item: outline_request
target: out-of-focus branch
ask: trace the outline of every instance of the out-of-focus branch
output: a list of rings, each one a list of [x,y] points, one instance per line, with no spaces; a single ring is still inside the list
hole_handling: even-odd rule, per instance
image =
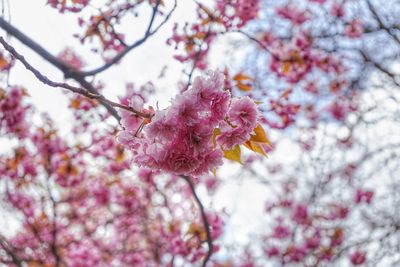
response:
[[[360,50],[359,51],[366,63],[370,63],[371,64],[381,72],[383,73],[392,79],[394,84],[399,87],[400,87],[400,83],[396,80],[398,76],[388,70],[379,63],[375,61],[368,55],[364,52],[365,51]]]
[[[270,47],[268,47],[255,37],[247,33],[242,30],[236,30],[238,31],[233,31],[239,33],[247,38],[252,41],[256,43],[267,52],[273,56],[274,58],[275,56],[269,48]]]
[[[98,93],[93,93],[81,88],[70,85],[66,83],[55,82],[51,80],[35,68],[20,54],[0,36],[0,42],[7,51],[9,52],[25,66],[25,68],[32,72],[36,77],[40,81],[52,87],[57,87],[66,89],[70,91],[84,96],[93,99],[97,100],[104,104],[111,107],[114,111],[114,107],[115,107],[127,110],[132,112],[141,117],[150,119],[151,115],[136,110],[131,107],[120,104],[107,99],[102,95]]]
[[[391,32],[390,29],[387,28],[381,19],[374,7],[370,1],[371,0],[366,0],[366,1],[368,8],[377,22],[378,22],[379,28],[387,32],[389,36],[391,36],[396,42],[400,44],[400,38],[396,35]]]
[[[0,246],[11,258],[12,259],[12,263],[19,267],[22,267],[23,265],[23,260],[20,259],[18,255],[15,254],[12,248],[12,247],[4,236],[0,235]]]
[[[131,45],[128,45],[125,49],[112,59],[106,63],[102,66],[92,70],[83,72],[82,73],[83,76],[92,76],[97,74],[106,70],[115,64],[128,54],[131,51],[141,45],[150,37],[156,33],[169,19],[177,6],[177,1],[175,0],[174,5],[170,12],[166,16],[162,22],[153,30],[152,29],[154,22],[161,0],[158,0],[156,4],[153,8],[152,15],[149,24],[145,33],[143,37],[135,42]]]
[[[186,176],[183,175],[182,178],[186,181],[189,186],[193,196],[200,210],[201,216],[206,233],[206,241],[208,246],[208,250],[202,264],[202,267],[206,266],[213,252],[213,245],[210,228],[210,225],[207,218],[204,206],[202,203],[195,190],[193,182],[190,177]]]
[[[58,215],[57,210],[57,203],[52,194],[50,187],[48,183],[49,182],[47,179],[47,189],[50,201],[51,201],[53,217],[52,220],[53,220],[52,231],[52,241],[50,245],[51,253],[52,253],[55,260],[55,266],[57,267],[61,266],[62,261],[61,257],[58,252],[57,247],[57,237],[58,233],[57,224],[57,219]]]

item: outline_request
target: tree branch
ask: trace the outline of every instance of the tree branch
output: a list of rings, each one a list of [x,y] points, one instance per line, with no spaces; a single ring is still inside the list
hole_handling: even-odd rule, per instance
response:
[[[134,113],[139,116],[145,118],[149,118],[153,115],[146,113],[144,113],[134,109],[131,107],[120,104],[107,99],[102,95],[98,93],[93,93],[82,88],[77,87],[70,85],[66,83],[55,82],[51,80],[47,77],[39,72],[38,70],[28,63],[26,59],[20,54],[0,36],[0,42],[7,51],[9,52],[25,66],[25,68],[32,72],[36,77],[40,81],[52,87],[56,87],[63,88],[75,93],[82,95],[91,99],[97,100],[106,105],[111,107],[111,108],[115,107],[127,110]]]
[[[190,177],[182,175],[181,177],[186,181],[189,186],[193,196],[200,210],[202,220],[206,233],[206,241],[208,246],[208,250],[201,267],[205,267],[211,256],[213,252],[213,246],[210,228],[210,224],[209,223],[206,215],[204,206],[198,196],[195,190],[194,185]]]
[[[382,29],[388,33],[388,35],[392,37],[396,42],[400,44],[400,38],[396,35],[391,32],[390,29],[387,28],[383,22],[375,9],[370,1],[371,0],[368,0],[366,1],[368,8],[377,22],[378,24],[380,29]]]
[[[153,10],[151,18],[149,24],[145,33],[143,37],[132,44],[128,46],[120,53],[108,62],[106,63],[102,66],[95,69],[89,71],[85,71],[81,73],[84,76],[92,76],[97,74],[106,70],[115,64],[128,54],[130,51],[136,48],[142,44],[150,37],[156,33],[169,19],[176,8],[177,6],[177,1],[175,0],[174,5],[170,12],[167,15],[163,21],[152,31],[151,29],[154,23],[155,18],[158,11],[158,8],[162,0],[158,0],[156,4],[153,8]]]
[[[22,43],[31,49],[40,56],[48,62],[57,68],[63,73],[65,78],[70,78],[76,81],[91,94],[98,95],[97,89],[90,83],[86,81],[84,76],[78,71],[69,66],[54,56],[41,46],[26,35],[10,24],[1,17],[0,18],[0,27],[4,30],[9,34],[17,39]],[[103,99],[99,98],[100,103],[107,109],[109,113],[119,121],[120,117],[115,109],[108,103]]]
[[[0,235],[0,247],[2,247],[5,252],[11,257],[13,264],[17,265],[15,266],[21,267],[23,266],[22,262],[24,261],[20,259],[18,255],[17,255],[12,251],[12,247],[11,246],[8,242],[4,236]]]

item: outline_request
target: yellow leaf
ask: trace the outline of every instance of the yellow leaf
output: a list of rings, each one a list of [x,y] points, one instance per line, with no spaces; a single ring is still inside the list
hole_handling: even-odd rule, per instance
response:
[[[290,71],[291,67],[291,63],[289,62],[283,62],[282,67],[282,71],[285,75],[286,74]]]
[[[241,164],[242,164],[241,159],[241,150],[239,146],[240,145],[235,145],[233,149],[231,150],[223,150],[224,156],[226,158],[230,160],[235,161]]]
[[[74,109],[79,109],[80,105],[80,100],[76,99],[73,99],[70,104],[70,107]]]
[[[221,135],[221,130],[219,128],[215,128],[213,132],[212,139],[213,144],[213,148],[217,147],[216,146],[216,138],[220,133]]]
[[[6,91],[4,89],[0,88],[0,101],[6,98]]]
[[[8,66],[9,63],[8,62],[2,54],[0,54],[0,69],[2,69]]]
[[[115,160],[118,164],[119,163],[123,162],[125,158],[124,149],[122,146],[117,146],[116,151],[116,155]]]
[[[187,234],[191,235],[192,236],[198,237],[200,240],[201,241],[205,241],[207,237],[207,235],[205,231],[203,226],[199,224],[193,223],[191,223],[188,230]]]
[[[246,91],[251,91],[252,89],[251,85],[246,84],[239,82],[238,81],[237,86],[238,88],[243,91],[248,92]]]
[[[202,26],[209,24],[211,22],[211,18],[209,17],[206,18],[201,21],[201,25],[204,25]]]
[[[239,73],[237,74],[232,78],[236,81],[251,80],[253,80],[253,78],[247,75],[242,73]]]
[[[265,151],[260,143],[251,141],[248,141],[244,143],[245,147],[257,153],[258,153],[263,156],[267,156],[266,152]]]
[[[256,142],[263,143],[267,145],[271,145],[271,143],[266,134],[261,124],[257,124],[253,131],[254,131],[255,135],[252,134],[250,140],[251,141]]]

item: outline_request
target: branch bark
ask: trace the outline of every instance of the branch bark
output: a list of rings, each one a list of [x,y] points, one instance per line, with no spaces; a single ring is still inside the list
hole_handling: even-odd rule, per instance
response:
[[[0,16],[0,27],[9,34],[14,37],[32,50],[63,73],[65,78],[70,78],[76,81],[84,88],[90,93],[95,95],[99,95],[98,91],[90,82],[86,81],[85,76],[76,70],[64,63],[45,49],[40,45],[22,32],[6,21]],[[104,99],[98,98],[99,102],[106,108],[109,113],[119,121],[120,117],[115,109],[108,103]]]
[[[162,0],[158,0],[156,4],[153,8],[152,17],[151,15],[150,21],[144,36],[132,44],[128,46],[120,53],[102,66],[89,71],[80,72],[85,77],[89,76],[93,76],[106,70],[118,62],[124,57],[131,51],[141,45],[150,37],[156,33],[169,19],[177,6],[177,1],[175,0],[174,5],[170,12],[166,16],[162,22],[153,30],[152,29],[156,15],[158,11],[158,8]]]
[[[134,109],[131,107],[120,104],[107,99],[102,95],[98,93],[92,93],[82,88],[72,86],[66,83],[55,82],[51,80],[35,68],[20,54],[0,36],[0,42],[7,51],[9,52],[25,66],[25,68],[32,72],[36,76],[38,80],[52,87],[57,87],[66,89],[70,91],[84,96],[93,99],[97,100],[104,104],[105,104],[115,110],[113,107],[116,107],[127,110],[134,113],[139,116],[145,118],[149,118],[153,115],[146,113],[144,113]]]
[[[211,235],[210,226],[205,210],[204,206],[202,203],[195,190],[193,182],[190,177],[186,176],[183,175],[182,178],[186,181],[189,186],[193,196],[199,208],[201,215],[202,220],[206,233],[206,243],[207,241],[208,250],[206,255],[202,263],[202,267],[205,267],[210,259],[213,252],[213,244]]]

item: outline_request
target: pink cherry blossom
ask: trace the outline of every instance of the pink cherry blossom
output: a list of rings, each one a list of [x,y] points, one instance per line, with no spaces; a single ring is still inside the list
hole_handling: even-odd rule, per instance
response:
[[[223,153],[221,149],[232,149],[233,146],[242,144],[249,139],[252,132],[258,121],[258,114],[257,105],[248,97],[232,98],[229,92],[224,90],[224,77],[222,73],[216,72],[210,72],[207,78],[199,77],[195,79],[192,87],[174,98],[171,102],[171,106],[164,110],[157,110],[149,123],[145,126],[143,118],[123,111],[121,123],[125,129],[120,133],[118,138],[120,142],[132,150],[134,157],[134,162],[141,166],[156,169],[163,170],[176,175],[182,175],[199,176],[213,170],[222,164]],[[140,111],[144,111],[142,98],[133,95],[129,102],[130,106]],[[215,129],[219,129],[220,134],[217,138],[217,146],[213,142],[213,136]],[[231,124],[226,123],[228,119]]]
[[[350,259],[351,263],[355,266],[361,265],[365,262],[366,258],[366,253],[361,251],[357,250],[350,255]]]
[[[249,97],[238,98],[233,100],[230,108],[228,114],[228,118],[231,123],[236,126],[240,126],[246,128],[251,129],[250,131],[256,126],[257,122],[258,113],[257,106]]]

